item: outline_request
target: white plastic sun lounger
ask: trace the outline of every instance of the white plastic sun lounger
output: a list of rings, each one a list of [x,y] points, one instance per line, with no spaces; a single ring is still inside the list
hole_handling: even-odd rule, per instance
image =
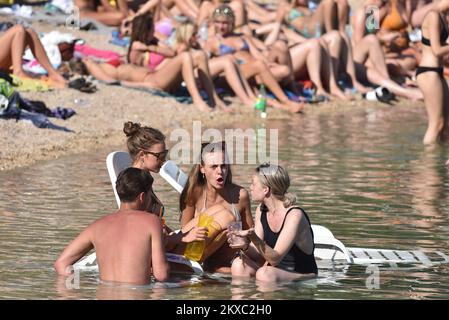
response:
[[[128,153],[123,151],[117,151],[109,154],[106,160],[107,168],[118,207],[120,207],[120,199],[116,190],[116,181],[119,173],[131,165],[131,159]],[[195,274],[203,274],[203,267],[196,261],[190,260],[181,255],[170,253],[166,253],[166,257],[168,262],[183,264],[190,267]],[[96,252],[84,257],[72,266],[76,269],[86,271],[95,271],[99,269],[96,260]],[[173,181],[175,182],[179,181],[185,184],[187,177],[182,171],[183,179]],[[177,173],[172,170],[171,173],[173,174]],[[172,164],[177,168],[177,167],[173,162]]]
[[[311,225],[314,232],[315,248],[315,258],[323,260],[342,261],[346,261],[347,263],[364,265],[369,264],[422,264],[428,266],[445,263],[449,263],[449,257],[442,252],[438,251],[426,254],[425,252],[417,250],[398,250],[382,249],[368,248],[346,247],[342,242],[335,238],[330,230],[322,226]]]
[[[319,225],[311,225],[314,234],[315,250],[315,258],[322,260],[342,260],[352,264],[376,264],[409,263],[429,265],[444,263],[449,263],[449,257],[440,251],[434,252],[437,257],[431,258],[421,251],[411,251],[365,248],[354,248],[346,247],[342,242],[335,238],[331,231],[326,227]],[[160,176],[164,178],[171,186],[181,193],[187,180],[187,176],[173,161],[167,161],[162,167],[160,171]]]

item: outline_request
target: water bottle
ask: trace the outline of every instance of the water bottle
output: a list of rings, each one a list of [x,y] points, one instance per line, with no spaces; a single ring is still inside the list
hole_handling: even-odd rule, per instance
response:
[[[208,27],[207,22],[202,22],[199,29],[198,33],[200,42],[203,43],[205,43],[208,39]]]
[[[267,100],[267,96],[266,92],[265,87],[262,83],[259,90],[259,95],[258,95],[256,104],[255,105],[255,110],[259,113],[261,118],[266,118],[267,116],[266,110]]]
[[[317,22],[315,26],[315,38],[320,38],[321,36],[321,26],[319,22]]]

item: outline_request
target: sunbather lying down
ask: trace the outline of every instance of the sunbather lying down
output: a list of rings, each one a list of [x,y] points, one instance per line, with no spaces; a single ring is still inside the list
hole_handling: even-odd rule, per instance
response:
[[[26,48],[29,46],[34,56],[37,60],[48,73],[48,79],[51,85],[51,86],[59,88],[65,87],[66,81],[52,66],[42,45],[36,32],[29,28],[25,28],[21,25],[16,25],[0,35],[0,71],[9,72],[11,68],[14,74],[21,78],[27,78],[32,77],[23,70],[22,63],[22,58]]]
[[[82,61],[85,65],[89,74],[100,80],[107,82],[114,82],[119,81],[124,85],[136,87],[144,87],[158,89],[165,91],[169,91],[177,87],[183,79],[195,105],[201,111],[209,112],[210,109],[207,103],[202,99],[195,81],[193,61],[189,52],[184,52],[175,57],[161,68],[152,72],[148,68],[126,63],[117,66],[107,63],[97,63],[85,57]],[[215,97],[211,97],[212,107],[218,106],[223,109],[227,108],[222,101]]]

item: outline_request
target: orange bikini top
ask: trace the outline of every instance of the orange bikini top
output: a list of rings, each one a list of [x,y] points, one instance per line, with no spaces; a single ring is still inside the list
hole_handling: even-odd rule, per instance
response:
[[[407,22],[403,20],[402,16],[401,16],[397,7],[397,0],[391,0],[391,11],[383,20],[381,24],[381,28],[384,29],[392,31],[400,31],[407,28]]]

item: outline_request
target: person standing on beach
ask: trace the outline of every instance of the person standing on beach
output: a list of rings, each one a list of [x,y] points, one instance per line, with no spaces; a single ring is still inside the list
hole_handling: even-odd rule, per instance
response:
[[[432,10],[426,15],[422,24],[422,58],[419,66],[416,71],[416,77],[418,85],[424,96],[424,100],[428,116],[428,127],[422,142],[427,145],[435,143],[438,139],[445,140],[445,132],[447,129],[449,101],[449,88],[443,74],[443,59],[449,52],[449,45],[447,41],[449,34],[448,22],[449,2],[445,0],[440,2],[439,11]]]
[[[151,274],[158,281],[167,281],[169,274],[169,266],[165,256],[164,240],[161,222],[158,216],[143,211],[151,206],[152,197],[151,190],[153,179],[149,173],[136,168],[128,168],[121,172],[117,178],[116,189],[121,201],[121,205],[119,210],[96,221],[90,225],[66,247],[53,265],[59,275],[67,276],[71,274],[70,266],[95,247],[101,281],[126,283],[138,285],[144,285],[149,283]]]

